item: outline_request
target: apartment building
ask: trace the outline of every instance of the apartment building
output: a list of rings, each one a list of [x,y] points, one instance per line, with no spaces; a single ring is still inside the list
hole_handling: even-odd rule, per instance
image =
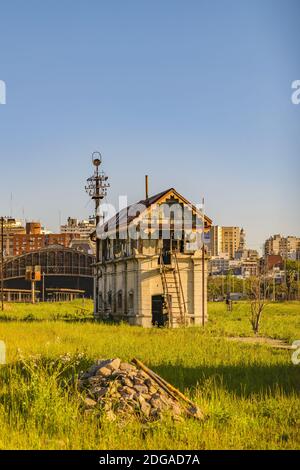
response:
[[[210,246],[209,244],[210,255],[213,257],[219,256],[222,251],[222,227],[218,225],[216,225],[211,227],[210,232]]]
[[[209,250],[211,256],[216,257],[224,255],[229,257],[230,259],[234,259],[235,255],[238,250],[244,250],[245,246],[245,234],[244,230],[239,227],[233,226],[212,226],[210,232],[210,241]]]
[[[227,253],[229,257],[229,258],[233,259],[235,256],[235,254],[239,247],[240,246],[241,230],[239,227],[233,227],[227,226],[229,227],[222,227],[222,249],[223,253]]]
[[[24,234],[26,233],[26,230],[21,221],[14,218],[4,218],[3,229],[3,237],[4,253],[4,257],[13,256],[14,237],[15,235]]]
[[[68,217],[67,222],[66,224],[60,226],[60,233],[63,234],[76,234],[77,238],[84,239],[89,239],[91,234],[95,231],[96,227],[95,219],[93,218],[88,219],[90,220],[79,220],[74,218]]]
[[[267,239],[264,246],[264,252],[265,256],[275,255],[279,255],[284,259],[300,259],[300,237],[293,236],[289,236],[285,237],[279,234],[275,234]]]
[[[51,245],[61,245],[65,247],[69,247],[71,242],[74,238],[78,238],[78,234],[70,234],[66,233],[60,234],[55,234],[47,232],[41,226],[40,222],[27,222],[24,228],[21,222],[14,219],[5,219],[4,228],[4,253],[5,257],[12,257],[17,256],[44,248]]]

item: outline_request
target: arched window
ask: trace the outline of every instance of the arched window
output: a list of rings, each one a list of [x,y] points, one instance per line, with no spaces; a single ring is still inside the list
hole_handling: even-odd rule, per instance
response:
[[[40,262],[42,270],[43,271],[45,271],[47,267],[47,254],[44,252],[43,251],[40,255]]]
[[[78,274],[79,272],[79,255],[78,253],[74,253],[73,256],[73,270],[74,274]]]
[[[57,271],[55,272],[62,273],[64,272],[64,253],[60,251],[57,254]]]
[[[20,258],[19,262],[20,274],[21,276],[25,276],[25,258],[23,257],[21,258]]]
[[[17,276],[18,274],[18,261],[16,260],[17,261],[13,261],[13,267],[12,274],[13,276]]]
[[[86,258],[85,255],[80,255],[80,259],[79,261],[80,265],[80,269],[79,273],[81,274],[85,274],[85,262]]]
[[[57,262],[59,266],[62,266],[64,262],[64,257],[63,252],[59,251],[57,254]]]
[[[66,252],[65,255],[65,267],[66,273],[70,274],[71,272],[72,274],[72,257],[70,252]]]
[[[49,273],[53,273],[54,272],[55,262],[55,254],[52,250],[48,255],[48,259]]]

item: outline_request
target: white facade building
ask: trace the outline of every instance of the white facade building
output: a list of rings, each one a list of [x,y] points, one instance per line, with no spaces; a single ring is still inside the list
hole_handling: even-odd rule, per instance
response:
[[[205,222],[205,231],[209,231],[212,221],[202,214],[188,201],[175,190],[171,188],[123,210],[103,225],[98,234],[100,241],[100,256],[98,285],[99,298],[95,305],[99,305],[99,311],[94,313],[99,319],[111,318],[117,321],[126,321],[131,324],[147,327],[165,325],[170,327],[198,325],[207,320],[207,258],[199,241],[203,233],[203,218]],[[191,223],[183,224],[183,220]]]

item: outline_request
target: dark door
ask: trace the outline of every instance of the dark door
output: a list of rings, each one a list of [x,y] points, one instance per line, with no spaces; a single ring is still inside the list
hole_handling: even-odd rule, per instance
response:
[[[153,296],[152,297],[152,325],[155,326],[164,326],[165,322],[164,307],[164,299],[163,295],[155,295]]]
[[[166,265],[170,265],[171,263],[171,250],[172,246],[171,241],[170,239],[164,239],[163,242],[162,257],[163,255],[163,263]]]

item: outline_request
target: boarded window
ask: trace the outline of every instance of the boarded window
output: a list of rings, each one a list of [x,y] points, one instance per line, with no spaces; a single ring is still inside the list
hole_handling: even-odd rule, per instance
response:
[[[133,309],[134,305],[134,295],[133,291],[130,291],[128,295],[128,307],[131,311]]]
[[[117,306],[119,310],[121,310],[123,306],[122,292],[123,291],[119,290],[117,296]]]

